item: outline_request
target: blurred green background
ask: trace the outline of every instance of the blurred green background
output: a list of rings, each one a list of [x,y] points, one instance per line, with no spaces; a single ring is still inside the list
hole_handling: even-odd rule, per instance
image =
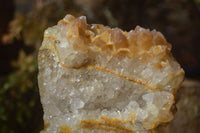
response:
[[[85,15],[87,17],[88,23],[98,23],[111,26],[112,27],[118,27],[128,31],[139,25],[145,28],[154,29],[161,31],[173,47],[172,53],[186,71],[186,77],[191,79],[199,81],[200,77],[200,0],[1,0],[0,3],[0,83],[0,133],[37,133],[43,128],[42,111],[37,83],[37,53],[42,41],[44,30],[48,27],[54,25],[67,14],[71,14],[75,16]],[[195,118],[196,129],[192,133],[199,130],[198,125],[200,122],[200,104],[197,103],[197,112],[199,113]],[[200,93],[193,92],[192,95],[197,94],[200,98]],[[183,127],[188,128],[182,124],[179,128]],[[189,92],[181,92],[185,95]]]

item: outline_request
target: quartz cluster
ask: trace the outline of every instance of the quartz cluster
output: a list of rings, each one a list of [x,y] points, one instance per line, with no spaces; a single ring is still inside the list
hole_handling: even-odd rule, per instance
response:
[[[63,19],[59,21],[57,25],[47,29],[44,34],[44,39],[38,55],[39,73],[38,78],[41,100],[43,106],[45,127],[40,133],[147,133],[152,131],[160,124],[168,122],[173,119],[172,109],[175,102],[174,97],[182,82],[184,77],[184,71],[170,54],[171,46],[160,32],[145,29],[138,26],[133,30],[127,32],[117,28],[112,28],[98,24],[87,24],[86,17],[83,16],[76,18],[71,15],[66,15]]]

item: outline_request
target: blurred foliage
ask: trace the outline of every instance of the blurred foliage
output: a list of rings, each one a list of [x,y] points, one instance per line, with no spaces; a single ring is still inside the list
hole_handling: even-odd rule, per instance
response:
[[[170,42],[175,43],[174,48],[177,50],[175,55],[183,65],[198,62],[200,59],[199,53],[200,49],[196,42],[199,38],[200,22],[200,0],[175,0],[177,1],[169,0],[28,0],[30,1],[22,0],[15,0],[15,5],[16,9],[13,20],[9,24],[8,33],[2,37],[3,42],[8,45],[16,45],[16,41],[22,43],[18,52],[18,59],[11,62],[13,69],[7,76],[1,77],[0,86],[0,133],[36,133],[42,128],[41,125],[42,121],[41,106],[39,99],[39,93],[37,85],[37,52],[42,42],[43,33],[46,28],[56,24],[58,20],[59,20],[69,13],[77,16],[86,15],[89,23],[99,23],[113,27],[117,26],[125,30],[133,29],[136,25],[140,25],[146,28],[157,29],[163,33],[168,38]],[[4,51],[8,53],[13,51]],[[31,4],[35,2],[35,6]]]
[[[35,102],[38,101],[38,91],[36,94],[37,89],[36,78],[36,69],[37,67],[36,62],[33,55],[26,55],[24,51],[19,51],[19,57],[17,61],[13,61],[12,63],[14,68],[16,68],[16,71],[12,73],[8,76],[6,81],[3,85],[0,90],[0,117],[1,125],[0,132],[3,133],[15,133],[18,129],[18,131],[22,131],[26,128],[26,124],[31,122],[31,120],[35,118],[32,111],[36,104]]]
[[[63,8],[60,8],[59,4],[55,2],[52,2],[48,3],[41,3],[39,4],[37,3],[35,8],[29,13],[26,16],[24,13],[20,12],[16,12],[14,18],[10,23],[9,28],[9,33],[3,36],[3,38],[2,38],[4,42],[9,43],[13,42],[14,39],[23,40],[25,45],[28,46],[32,47],[36,49],[41,45],[41,41],[43,36],[43,33],[46,28],[50,26],[55,25],[58,19],[62,18],[66,13]],[[72,11],[71,9],[69,13],[73,13],[73,9]]]
[[[62,4],[54,1],[50,2],[37,1],[35,6],[29,13],[25,13],[16,11],[13,19],[9,25],[9,32],[2,37],[3,42],[9,45],[16,45],[15,42],[19,41],[23,43],[18,55],[18,59],[11,62],[12,68],[13,66],[13,71],[0,82],[0,133],[37,133],[41,128],[42,122],[41,105],[39,99],[39,93],[37,83],[37,50],[41,44],[44,30],[48,27],[56,24],[57,20],[64,16],[66,13],[60,4]],[[73,6],[71,2],[67,1],[62,1],[66,3],[70,13],[76,14],[76,11],[69,9]],[[23,3],[20,3],[20,6],[23,6]],[[39,118],[35,118],[35,114]],[[34,113],[41,113],[39,115]]]

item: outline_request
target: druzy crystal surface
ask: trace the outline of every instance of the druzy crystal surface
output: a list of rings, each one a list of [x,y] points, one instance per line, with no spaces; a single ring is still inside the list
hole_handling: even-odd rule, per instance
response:
[[[133,30],[127,32],[117,28],[111,28],[97,24],[88,25],[84,16],[76,18],[68,14],[54,26],[47,29],[44,34],[44,39],[38,55],[39,73],[38,78],[41,100],[44,111],[44,115],[45,129],[40,133],[147,133],[155,128],[162,123],[166,123],[173,119],[172,108],[175,102],[174,97],[182,82],[184,77],[184,72],[179,65],[170,54],[171,46],[160,32],[145,29],[138,26]]]

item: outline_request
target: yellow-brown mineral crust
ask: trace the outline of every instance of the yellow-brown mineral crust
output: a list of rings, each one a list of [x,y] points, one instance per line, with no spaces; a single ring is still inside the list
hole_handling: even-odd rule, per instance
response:
[[[184,78],[184,72],[170,54],[171,46],[160,32],[145,29],[138,26],[133,30],[126,32],[118,28],[112,28],[97,24],[88,25],[84,16],[76,18],[68,14],[65,18],[59,21],[57,25],[47,29],[44,34],[44,39],[40,49],[38,58],[39,68],[39,73],[38,78],[40,90],[41,100],[44,110],[44,121],[49,124],[46,130],[40,132],[43,133],[57,133],[61,132],[84,133],[147,133],[157,127],[159,124],[169,122],[173,117],[171,110],[174,103],[174,97]]]

